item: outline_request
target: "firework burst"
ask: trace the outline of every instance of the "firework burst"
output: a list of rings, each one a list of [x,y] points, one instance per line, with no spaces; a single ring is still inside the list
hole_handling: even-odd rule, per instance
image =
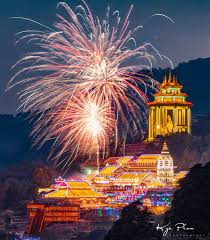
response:
[[[63,169],[69,166],[72,161],[78,156],[85,155],[91,155],[97,153],[100,151],[104,152],[106,149],[108,141],[113,134],[116,127],[116,124],[114,112],[110,109],[108,104],[103,102],[102,98],[93,96],[87,93],[81,96],[81,92],[73,95],[68,102],[63,102],[63,107],[60,107],[57,112],[48,113],[48,126],[46,130],[42,125],[42,121],[37,121],[32,134],[43,143],[44,143],[50,139],[56,138],[55,143],[59,142],[60,149],[55,156],[55,162],[63,156],[66,156],[57,164],[60,165],[63,163]],[[52,150],[52,154],[56,152],[56,147]]]
[[[115,121],[119,121],[126,126],[132,126],[129,122],[133,120],[133,126],[140,126],[140,118],[146,114],[141,110],[147,100],[146,93],[147,87],[153,87],[153,83],[150,78],[137,73],[141,67],[140,63],[141,59],[147,60],[150,69],[154,56],[148,53],[147,48],[151,47],[157,55],[159,53],[148,43],[136,47],[135,41],[132,36],[139,27],[131,30],[129,18],[133,5],[122,22],[118,11],[114,12],[112,16],[115,20],[115,24],[109,25],[110,12],[108,8],[106,19],[102,20],[94,17],[85,1],[82,1],[82,5],[77,6],[75,11],[65,3],[59,3],[57,7],[62,7],[65,11],[65,15],[57,15],[58,20],[51,29],[38,23],[45,30],[35,31],[29,30],[18,33],[19,38],[18,42],[34,44],[40,49],[29,53],[14,65],[19,69],[10,82],[10,87],[20,84],[24,84],[24,90],[20,92],[21,106],[26,111],[36,112],[39,117],[36,122],[33,134],[36,143],[41,145],[51,138],[56,138],[55,143],[62,149],[55,157],[60,158],[64,153],[71,151],[69,159],[75,158],[76,155],[94,150],[96,142],[99,149],[104,148],[107,143],[109,129],[117,129]],[[146,91],[142,91],[138,85],[143,85]]]

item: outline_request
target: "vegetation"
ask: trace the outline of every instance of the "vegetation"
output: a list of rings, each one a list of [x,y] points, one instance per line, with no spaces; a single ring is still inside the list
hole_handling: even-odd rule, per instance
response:
[[[103,240],[140,240],[138,239],[145,240],[158,240],[162,239],[161,234],[161,233],[157,231],[155,227],[151,222],[151,217],[149,213],[145,210],[142,210],[139,201],[137,201],[127,206],[122,209],[120,219],[115,222]]]
[[[210,187],[209,189],[210,181],[210,162],[204,166],[198,164],[193,167],[189,173],[181,182],[181,188],[177,191],[175,193],[174,197],[170,211],[166,214],[165,219],[166,223],[170,222],[173,223],[183,222],[187,224],[187,226],[193,227],[195,229],[194,233],[202,234],[206,235],[210,233]]]
[[[0,209],[22,210],[25,209],[26,202],[33,200],[36,196],[38,186],[39,187],[47,187],[51,184],[55,177],[56,173],[52,168],[44,163],[40,162],[33,162],[29,163],[25,162],[20,165],[1,170],[0,175]]]

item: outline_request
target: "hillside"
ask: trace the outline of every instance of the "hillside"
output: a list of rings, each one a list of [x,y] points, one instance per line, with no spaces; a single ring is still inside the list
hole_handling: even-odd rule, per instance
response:
[[[187,93],[189,96],[189,100],[193,102],[194,105],[192,111],[193,109],[193,114],[198,114],[209,113],[210,111],[210,99],[209,95],[210,83],[210,58],[205,58],[207,59],[198,59],[190,61],[186,63],[181,63],[171,72],[176,74],[179,82],[184,85],[183,91]],[[153,75],[156,80],[161,81],[162,81],[164,75],[167,70],[159,69],[154,69],[153,71]]]
[[[32,148],[32,140],[30,136],[32,126],[28,119],[28,113],[20,113],[16,116],[10,115],[0,115],[0,167],[5,167],[21,161],[46,161],[50,149],[51,143],[46,144],[42,149]],[[210,100],[209,96],[210,82],[210,58],[202,59],[193,60],[187,63],[180,63],[173,72],[177,75],[179,82],[185,86],[183,91],[189,94],[189,100],[193,102],[193,117],[199,114],[205,113],[210,113]],[[180,154],[173,153],[177,162],[181,158],[187,158],[187,162],[195,162],[197,157],[200,162],[200,158],[208,160],[210,154],[208,150],[209,145],[208,142],[210,134],[210,118],[204,116],[198,121],[193,121],[193,139],[186,142],[186,150],[179,146],[180,144],[174,140],[171,142],[176,142],[176,151]],[[154,78],[162,82],[163,75],[169,70],[155,69],[153,71]],[[196,149],[196,154],[192,152]],[[186,165],[191,166],[191,163]],[[177,149],[180,148],[180,151]]]

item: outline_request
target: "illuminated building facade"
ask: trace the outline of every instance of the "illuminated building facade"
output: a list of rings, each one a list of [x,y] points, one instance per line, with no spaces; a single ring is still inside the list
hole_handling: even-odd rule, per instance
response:
[[[165,182],[165,183],[169,182],[173,182],[174,180],[174,171],[173,160],[170,154],[169,153],[168,148],[165,142],[164,143],[163,149],[160,156],[158,160],[157,167],[157,179],[161,182]]]
[[[174,133],[186,133],[191,134],[191,109],[192,103],[187,101],[186,102],[187,94],[181,92],[183,86],[178,83],[176,77],[171,75],[171,72],[168,77],[165,76],[162,84],[160,84],[158,93],[154,94],[154,101],[150,102],[147,104],[149,112],[149,136],[148,140],[153,140],[159,135],[165,136],[170,135]]]
[[[77,178],[79,179],[67,179],[59,178],[55,180],[55,183],[48,188],[43,189],[39,189],[39,197],[36,202],[30,203],[28,205],[29,226],[28,231],[29,234],[40,232],[47,226],[53,223],[79,223],[98,220],[98,218],[103,217],[102,221],[106,218],[116,220],[121,208],[138,199],[143,201],[143,207],[145,207],[155,214],[161,214],[168,210],[171,204],[173,193],[179,185],[179,180],[185,177],[187,173],[185,170],[175,174],[174,170],[173,159],[170,154],[164,138],[158,135],[166,136],[175,133],[191,133],[191,109],[192,103],[186,101],[187,94],[181,92],[182,86],[179,84],[174,76],[169,75],[168,79],[165,78],[163,82],[159,87],[160,91],[154,95],[155,98],[153,102],[148,103],[149,113],[149,140],[138,144],[130,144],[125,147],[125,155],[120,157],[111,157],[101,162],[101,168],[96,171],[95,162],[84,166],[86,168],[85,175]]]
[[[138,199],[143,201],[143,207],[145,207],[155,214],[162,214],[170,208],[172,193],[178,186],[178,181],[186,176],[187,172],[184,171],[174,174],[173,160],[168,150],[166,143],[164,143],[161,153],[157,154],[142,154],[139,156],[127,156],[111,158],[104,161],[104,165],[99,172],[89,174],[80,178],[63,179],[60,176],[49,188],[39,189],[39,197],[35,203],[28,203],[29,224],[28,233],[33,234],[41,231],[47,226],[53,223],[69,223],[89,221],[103,221],[103,219],[112,220],[116,220],[121,208]]]

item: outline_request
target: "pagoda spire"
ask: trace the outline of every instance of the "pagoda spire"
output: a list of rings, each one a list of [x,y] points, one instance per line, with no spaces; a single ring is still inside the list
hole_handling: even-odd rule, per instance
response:
[[[177,76],[173,75],[172,80],[173,83],[176,83],[177,82],[176,77]]]
[[[169,182],[173,182],[174,178],[174,172],[173,159],[170,154],[168,150],[168,148],[166,143],[164,140],[163,148],[161,152],[161,154],[158,160],[157,167],[157,177],[160,182],[165,182],[165,183]]]
[[[171,71],[169,71],[168,82],[170,83],[172,78],[171,75]]]
[[[161,156],[163,153],[163,155],[167,154],[168,156],[169,152],[168,147],[166,141],[164,141],[163,147],[161,152]]]
[[[166,83],[167,81],[166,73],[164,76],[163,83]]]

